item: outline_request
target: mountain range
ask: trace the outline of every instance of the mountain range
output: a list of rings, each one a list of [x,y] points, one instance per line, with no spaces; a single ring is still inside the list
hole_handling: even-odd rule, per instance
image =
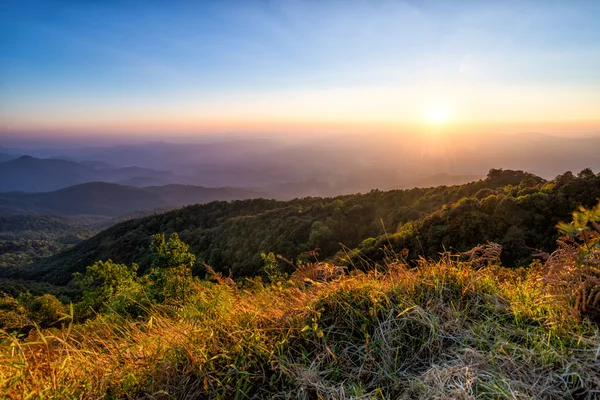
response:
[[[141,210],[167,210],[184,206],[190,204],[204,203],[216,200],[229,200],[254,198],[265,195],[258,192],[236,188],[210,188],[176,184],[161,186],[155,186],[140,188],[103,182],[92,182],[72,186],[55,191],[38,193],[14,192],[0,193],[0,214],[45,214],[69,216],[80,215],[90,215],[110,217],[115,217]]]
[[[0,191],[18,190],[32,192],[50,191],[86,182],[102,181],[140,187],[173,184],[185,184],[208,187],[239,187],[266,190],[281,199],[306,196],[328,196],[394,188],[464,183],[464,180],[443,178],[441,174],[457,177],[483,177],[489,169],[499,167],[529,171],[548,180],[567,170],[578,171],[585,168],[600,169],[600,159],[597,155],[600,144],[600,136],[582,137],[559,137],[536,133],[506,134],[442,134],[429,135],[415,134],[376,134],[364,136],[345,135],[341,136],[269,137],[250,136],[243,138],[207,137],[192,143],[151,142],[102,147],[10,148],[0,146]],[[36,157],[16,158],[25,154]],[[440,179],[429,179],[437,175]]]
[[[130,182],[136,179],[145,179],[144,183],[152,182],[156,184],[177,183],[181,179],[171,172],[148,169],[134,166],[117,168],[102,164],[94,163],[82,163],[61,159],[41,159],[25,155],[20,157],[0,163],[0,191],[46,192],[59,189],[78,184],[97,181],[117,183]]]

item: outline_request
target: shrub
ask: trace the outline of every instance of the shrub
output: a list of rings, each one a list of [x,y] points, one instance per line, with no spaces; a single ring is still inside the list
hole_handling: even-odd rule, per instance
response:
[[[67,311],[65,305],[60,302],[53,294],[46,294],[38,297],[32,297],[23,301],[27,311],[28,316],[40,327],[50,327],[59,325],[61,321],[64,321],[68,319]],[[20,295],[19,300],[24,299]]]
[[[546,263],[543,279],[550,295],[549,300],[555,302],[564,302],[571,307],[573,317],[577,318],[586,317],[595,322],[600,324],[600,202],[591,209],[581,207],[573,213],[573,221],[569,223],[561,222],[556,226],[562,235],[558,241],[559,248],[550,256]]]
[[[10,296],[1,292],[0,293],[0,330],[10,333],[17,332],[23,332],[32,327],[31,323],[27,318],[27,313],[24,307],[17,300]]]

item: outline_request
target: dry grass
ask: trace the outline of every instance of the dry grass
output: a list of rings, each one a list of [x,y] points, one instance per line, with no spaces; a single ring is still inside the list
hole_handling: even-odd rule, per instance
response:
[[[494,265],[477,269],[449,257],[438,263],[421,262],[419,268],[409,269],[401,264],[390,265],[385,272],[353,272],[306,285],[304,277],[312,272],[301,270],[302,277],[293,277],[287,284],[266,285],[256,279],[238,287],[220,276],[217,282],[203,282],[195,287],[195,297],[182,305],[152,308],[150,318],[131,320],[108,314],[78,325],[32,333],[23,341],[5,334],[0,345],[0,393],[10,399],[41,398],[145,398],[149,399],[194,398],[362,399],[405,398],[458,399],[484,398],[505,399],[590,399],[600,397],[600,342],[596,326],[572,316],[572,309],[563,302],[549,303],[540,278],[541,270],[508,270]]]

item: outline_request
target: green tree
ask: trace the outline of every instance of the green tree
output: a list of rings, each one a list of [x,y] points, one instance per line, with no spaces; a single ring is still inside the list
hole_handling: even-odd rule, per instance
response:
[[[84,275],[78,274],[74,274],[76,284],[79,285],[83,292],[82,300],[77,305],[78,317],[89,317],[91,312],[104,312],[112,308],[111,305],[118,306],[116,311],[126,312],[128,308],[134,307],[133,304],[141,291],[141,288],[136,273],[138,267],[134,263],[130,269],[127,265],[113,263],[111,259],[105,262],[98,261],[91,266],[88,266]],[[129,302],[124,300],[129,298]]]
[[[195,262],[195,255],[189,252],[189,246],[181,240],[177,234],[173,232],[169,240],[165,240],[164,234],[157,234],[153,236],[153,241],[151,247],[153,255],[152,263],[153,267],[147,277],[149,285],[150,294],[153,300],[160,303],[167,301],[178,301],[183,302],[193,294],[194,279],[191,272]]]
[[[189,252],[189,246],[180,239],[177,233],[173,233],[168,240],[166,240],[164,234],[157,234],[152,237],[153,241],[151,246],[153,254],[152,267],[159,268],[176,268],[184,266],[190,269],[193,267],[196,258],[195,255]]]

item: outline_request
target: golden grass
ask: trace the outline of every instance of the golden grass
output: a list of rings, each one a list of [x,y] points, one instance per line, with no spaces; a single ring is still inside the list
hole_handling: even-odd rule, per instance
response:
[[[390,265],[385,272],[353,272],[322,283],[293,278],[280,285],[266,285],[256,279],[238,287],[225,280],[197,284],[194,298],[176,306],[155,306],[147,319],[129,320],[113,314],[101,315],[82,324],[31,333],[27,339],[16,339],[4,333],[0,347],[0,393],[8,399],[133,398],[163,399],[180,398],[299,398],[365,399],[386,398],[415,398],[460,399],[483,398],[530,399],[597,398],[600,394],[600,341],[595,326],[572,317],[573,313],[565,304],[548,302],[539,278],[540,270],[509,270],[495,266],[476,269],[448,258],[438,263],[423,262],[412,270],[401,264]]]

